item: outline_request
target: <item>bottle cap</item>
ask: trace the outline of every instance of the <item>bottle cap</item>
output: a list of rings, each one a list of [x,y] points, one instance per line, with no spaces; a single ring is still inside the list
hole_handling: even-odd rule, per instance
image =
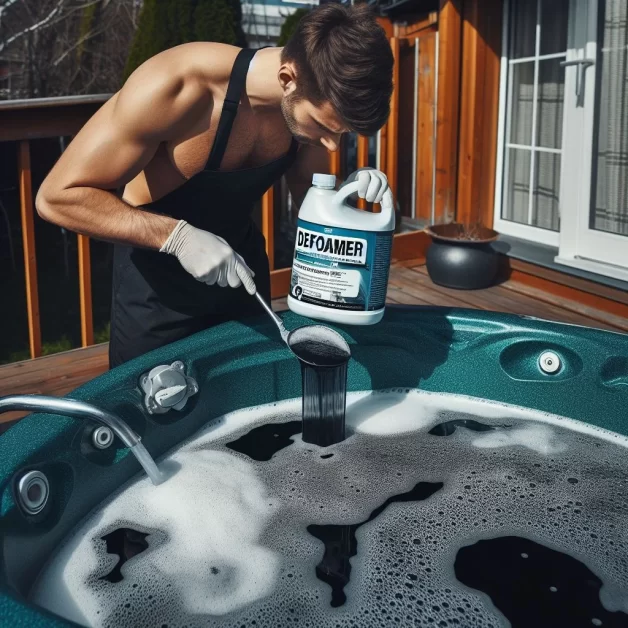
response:
[[[312,183],[313,185],[320,188],[330,189],[334,189],[336,184],[336,175],[317,173],[313,173]]]

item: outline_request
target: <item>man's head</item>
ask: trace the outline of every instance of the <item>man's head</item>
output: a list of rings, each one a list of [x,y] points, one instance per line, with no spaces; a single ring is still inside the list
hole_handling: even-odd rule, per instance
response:
[[[369,7],[365,5],[346,6],[337,4],[324,4],[313,10],[301,19],[293,35],[282,51],[279,79],[283,89],[282,111],[291,132],[300,142],[323,145],[330,150],[337,150],[340,135],[345,132],[356,132],[366,136],[375,134],[385,123],[388,117],[392,90],[393,58],[389,42],[383,29],[377,22]]]

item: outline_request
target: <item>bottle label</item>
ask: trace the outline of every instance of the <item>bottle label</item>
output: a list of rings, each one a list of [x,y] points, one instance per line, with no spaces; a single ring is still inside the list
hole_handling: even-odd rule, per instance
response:
[[[373,311],[381,309],[385,304],[392,246],[393,232],[371,232],[324,226],[298,219],[290,289],[290,296],[303,302],[340,310]]]

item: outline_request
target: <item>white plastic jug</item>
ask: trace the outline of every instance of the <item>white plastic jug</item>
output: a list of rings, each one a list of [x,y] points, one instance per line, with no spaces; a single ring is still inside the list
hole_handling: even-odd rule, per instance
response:
[[[373,213],[353,208],[345,202],[348,197],[357,192],[359,183],[354,182],[335,192],[336,176],[316,173],[299,212],[288,305],[295,313],[316,319],[343,324],[367,325],[379,322],[384,314],[395,221],[392,194],[389,189],[381,200],[381,213]]]

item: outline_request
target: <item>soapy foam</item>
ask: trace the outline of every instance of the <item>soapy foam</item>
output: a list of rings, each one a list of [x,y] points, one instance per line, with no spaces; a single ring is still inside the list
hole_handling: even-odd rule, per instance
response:
[[[499,626],[508,624],[486,595],[459,583],[452,568],[461,547],[498,536],[521,536],[575,557],[603,580],[600,600],[606,610],[628,612],[628,542],[628,501],[625,490],[628,475],[628,440],[616,434],[567,419],[475,399],[410,391],[348,394],[347,430],[353,436],[325,451],[292,436],[293,444],[276,452],[270,460],[259,462],[224,446],[258,425],[299,420],[301,399],[236,412],[222,417],[158,464],[170,479],[155,488],[145,476],[121,489],[68,540],[33,587],[33,601],[82,625],[101,626],[319,626],[422,625],[432,618],[435,625]],[[345,605],[332,608],[330,587],[316,577],[316,567],[323,555],[323,542],[306,532],[307,525],[353,525],[363,522],[390,498],[410,491],[418,482],[443,482],[443,488],[422,502],[393,503],[356,531],[357,555],[352,558]],[[119,560],[107,552],[102,537],[123,526],[147,533],[148,548],[122,565],[122,581],[114,584],[102,579]],[[496,428],[482,433],[459,427],[448,437],[427,434],[435,425],[464,417]]]
[[[347,362],[351,355],[348,344],[340,334],[330,328],[320,325],[311,325],[295,329],[288,335],[288,343],[291,349],[300,360],[316,366],[338,366]]]

